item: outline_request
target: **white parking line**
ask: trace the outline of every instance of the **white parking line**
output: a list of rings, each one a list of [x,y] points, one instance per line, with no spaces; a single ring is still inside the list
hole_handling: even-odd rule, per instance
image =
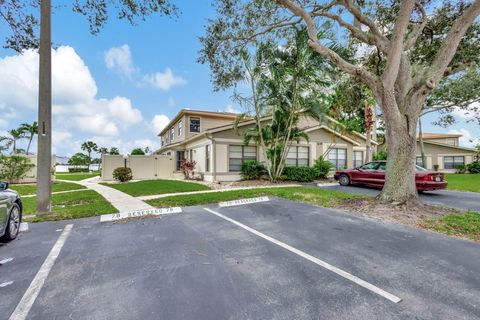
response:
[[[1,283],[0,284],[0,288],[6,287],[14,283],[14,281],[9,281]]]
[[[9,319],[12,320],[22,320],[26,318],[31,308],[43,286],[45,281],[57,258],[63,246],[71,231],[73,224],[69,224],[65,226],[65,227],[39,270],[21,300],[12,314]]]
[[[208,208],[203,209],[246,230],[285,249],[302,257],[316,264],[341,276],[395,303],[401,302],[400,298],[390,293],[351,274],[328,263],[291,246],[273,238],[258,231],[224,215]]]

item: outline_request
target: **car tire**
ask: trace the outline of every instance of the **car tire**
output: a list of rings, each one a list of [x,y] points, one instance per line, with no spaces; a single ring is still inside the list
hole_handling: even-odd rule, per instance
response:
[[[10,211],[8,221],[6,226],[4,235],[2,238],[3,241],[9,241],[13,240],[17,237],[19,232],[22,215],[22,214],[20,206],[16,203],[14,203]]]
[[[345,186],[351,185],[350,184],[351,182],[349,176],[345,174],[343,174],[339,176],[339,180],[338,180],[340,185]]]

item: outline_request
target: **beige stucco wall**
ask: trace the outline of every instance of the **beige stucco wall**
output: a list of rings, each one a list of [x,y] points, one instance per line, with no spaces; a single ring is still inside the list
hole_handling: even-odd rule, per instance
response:
[[[442,146],[426,143],[424,143],[424,147],[427,165],[427,169],[433,169],[433,165],[438,165],[440,170],[447,172],[454,172],[456,169],[444,169],[444,156],[465,156],[465,164],[469,164],[475,160],[476,151],[472,151],[446,146]],[[417,142],[417,157],[421,156],[420,148],[420,144]]]
[[[20,184],[29,183],[34,183],[36,182],[37,160],[37,156],[35,155],[18,155],[28,158],[30,161],[34,166],[27,172],[25,177],[22,179],[18,181],[9,181],[9,183],[22,183]],[[52,173],[54,172],[54,168],[56,159],[56,155],[52,155]],[[52,176],[52,181],[56,180],[54,175],[52,175]]]
[[[173,157],[169,156],[156,155],[140,156],[132,156],[130,155],[127,160],[127,167],[132,168],[133,178],[135,180],[143,180],[167,178],[172,178],[174,173],[174,162]],[[119,155],[102,155],[102,175],[101,179],[104,181],[113,181],[113,171],[119,167],[124,167],[125,164],[123,156]]]

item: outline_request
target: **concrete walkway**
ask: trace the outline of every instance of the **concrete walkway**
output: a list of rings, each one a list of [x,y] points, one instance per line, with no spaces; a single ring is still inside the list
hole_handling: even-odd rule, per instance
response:
[[[210,193],[224,192],[241,190],[260,189],[276,188],[295,187],[303,186],[299,184],[284,184],[286,185],[264,186],[241,187],[233,188],[218,189],[208,190],[196,191],[184,192],[170,193],[153,195],[149,195],[136,197],[136,199],[143,200],[143,201],[148,200],[173,196],[190,195]]]
[[[99,193],[118,210],[121,212],[128,212],[132,211],[150,209],[154,209],[154,208],[141,200],[129,195],[125,193],[109,187],[99,184],[99,179],[100,178],[96,177],[74,182],[84,186]]]

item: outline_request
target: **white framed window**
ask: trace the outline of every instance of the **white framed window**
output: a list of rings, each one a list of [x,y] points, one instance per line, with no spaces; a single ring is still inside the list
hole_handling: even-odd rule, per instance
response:
[[[178,123],[178,131],[177,135],[180,137],[182,134],[183,126],[183,122],[181,119]]]
[[[170,141],[174,141],[175,129],[173,126],[170,131]]]
[[[354,168],[357,168],[364,164],[363,155],[364,155],[363,151],[354,151],[354,155],[353,162]]]
[[[200,132],[200,118],[198,117],[190,117],[190,132],[194,132],[196,133]]]
[[[309,147],[305,146],[291,146],[288,152],[286,162],[286,166],[294,166],[298,167],[303,166],[308,166],[309,164]]]
[[[347,159],[346,154],[347,156],[347,150],[342,148],[331,148],[328,154],[328,160],[338,169],[345,169],[347,166]]]
[[[425,167],[423,163],[423,160],[421,156],[417,156],[416,159],[416,165],[424,168]]]
[[[465,157],[463,156],[444,156],[444,169],[456,169],[457,166],[465,164]]]
[[[257,160],[257,147],[253,146],[229,145],[229,172],[237,172],[241,171],[242,164],[248,160]]]

